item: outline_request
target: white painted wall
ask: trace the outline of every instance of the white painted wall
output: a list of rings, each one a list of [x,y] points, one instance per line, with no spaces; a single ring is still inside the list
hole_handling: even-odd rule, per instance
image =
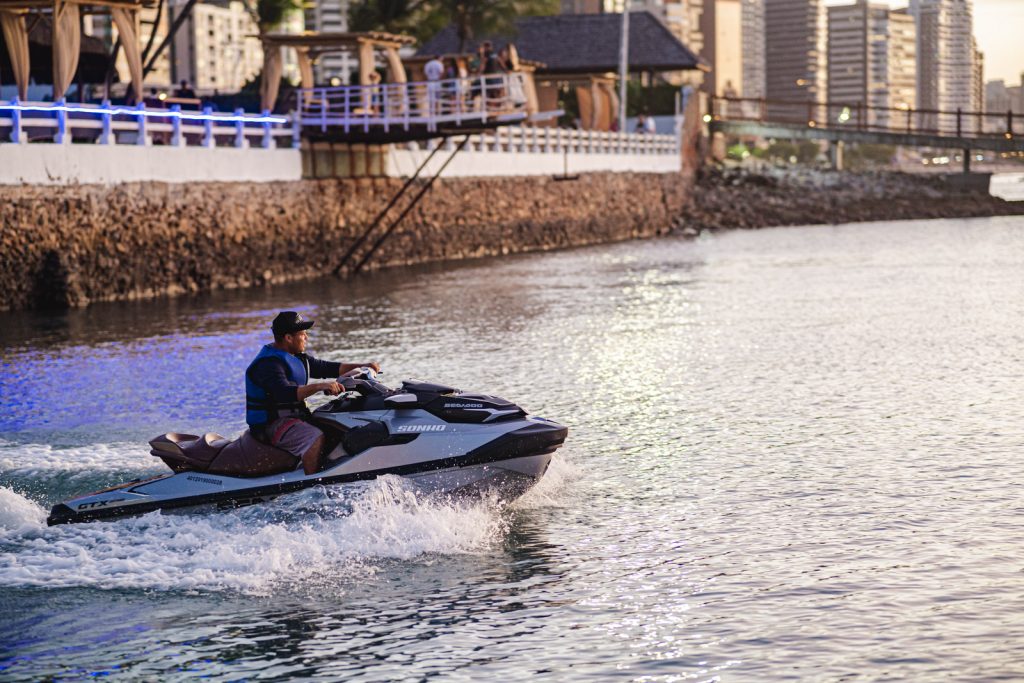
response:
[[[227,148],[77,144],[26,144],[0,143],[0,185],[27,184],[50,185],[81,184],[114,184],[128,182],[152,181],[173,183],[196,182],[256,182],[293,181],[302,179],[301,152],[297,149]]]
[[[528,152],[486,151],[463,149],[446,168],[441,177],[539,176],[600,172],[675,173],[681,170],[681,154],[623,153],[591,153],[569,152],[567,156],[556,152]],[[402,148],[391,146],[386,163],[386,174],[391,177],[410,177],[429,154],[428,150]],[[428,177],[438,171],[451,152],[440,150],[423,173]]]

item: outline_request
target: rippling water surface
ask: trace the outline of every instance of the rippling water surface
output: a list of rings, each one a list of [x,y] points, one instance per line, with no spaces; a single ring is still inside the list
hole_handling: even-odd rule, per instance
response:
[[[60,315],[7,314],[0,323],[0,680],[63,680],[105,675],[131,680],[335,678],[377,680],[427,677],[670,680],[1020,679],[1024,667],[1024,218],[999,218],[780,229],[631,243],[190,299],[110,305]],[[396,479],[297,494],[265,506],[212,515],[156,513],[129,520],[46,528],[47,507],[73,494],[161,471],[144,442],[164,430],[236,432],[243,428],[242,370],[266,337],[269,319],[282,308],[297,308],[317,319],[310,349],[327,359],[381,359],[392,383],[410,375],[497,394],[571,427],[570,438],[539,487],[512,506],[422,499]]]

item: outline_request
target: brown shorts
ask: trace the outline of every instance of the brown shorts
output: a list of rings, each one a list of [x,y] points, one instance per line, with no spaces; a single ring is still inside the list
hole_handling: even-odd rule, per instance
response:
[[[284,450],[301,459],[306,452],[323,436],[322,430],[296,417],[283,417],[267,425],[264,432],[270,444],[280,449]]]

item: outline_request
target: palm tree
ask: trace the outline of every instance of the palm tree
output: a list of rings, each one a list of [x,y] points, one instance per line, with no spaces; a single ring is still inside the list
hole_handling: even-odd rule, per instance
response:
[[[246,0],[246,8],[257,25],[260,36],[280,26],[292,12],[302,9],[300,3],[296,0]]]
[[[353,30],[381,30],[412,33],[423,42],[449,24],[454,24],[460,46],[460,53],[465,51],[467,43],[479,36],[514,33],[514,21],[517,16],[544,15],[557,13],[559,5],[558,0],[365,0],[350,9],[350,25]]]

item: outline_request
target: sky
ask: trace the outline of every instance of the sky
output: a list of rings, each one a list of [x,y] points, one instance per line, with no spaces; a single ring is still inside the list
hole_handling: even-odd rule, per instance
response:
[[[1021,73],[1024,69],[1024,0],[974,0],[974,32],[980,49],[984,54],[984,81],[1003,79],[1009,85],[1019,85]]]

